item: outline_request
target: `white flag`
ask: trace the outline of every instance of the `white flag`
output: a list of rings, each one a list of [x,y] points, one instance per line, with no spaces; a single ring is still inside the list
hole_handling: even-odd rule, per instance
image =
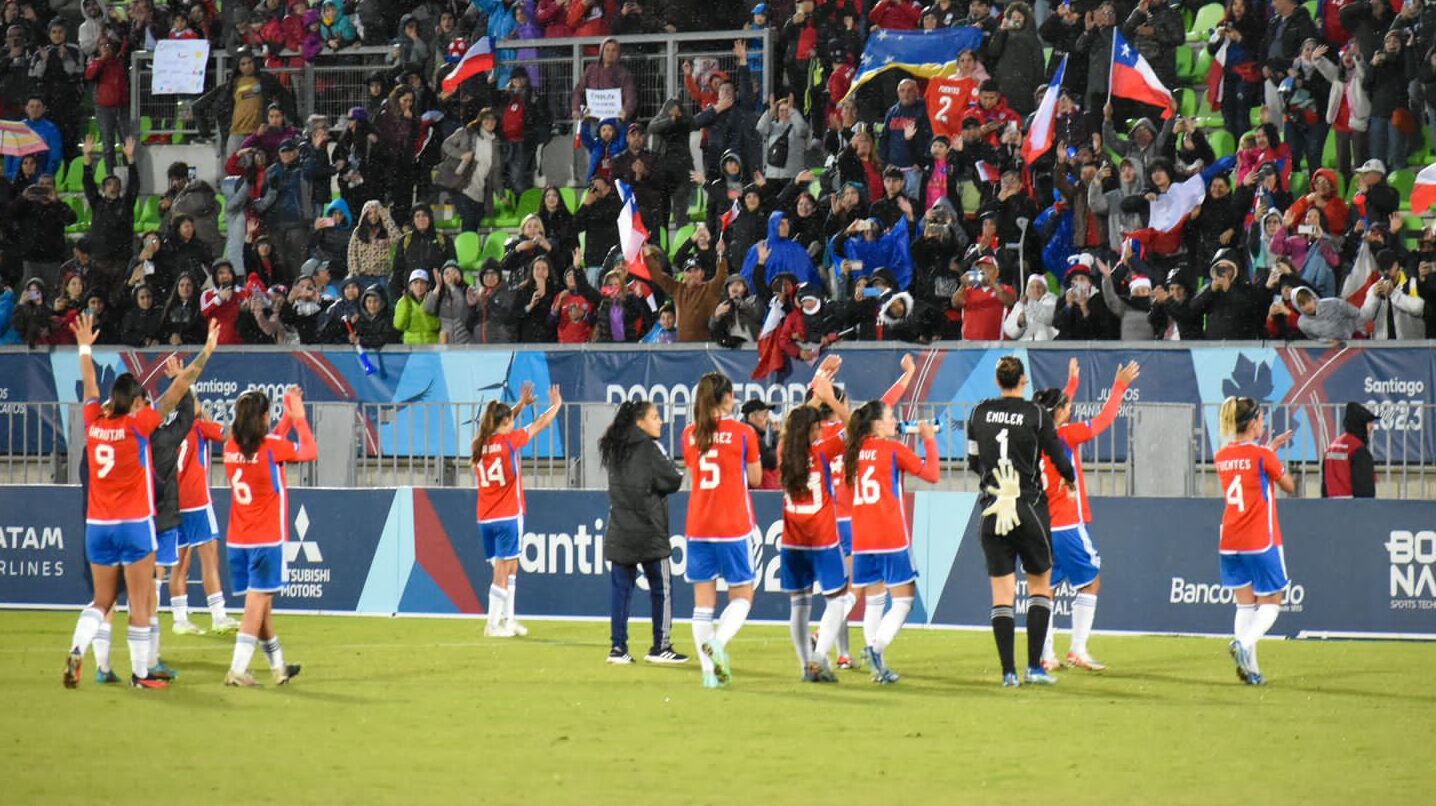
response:
[[[1192,210],[1200,205],[1205,195],[1205,183],[1199,173],[1180,184],[1171,186],[1167,192],[1162,194],[1150,204],[1149,226],[1153,229],[1168,233],[1181,224]]]

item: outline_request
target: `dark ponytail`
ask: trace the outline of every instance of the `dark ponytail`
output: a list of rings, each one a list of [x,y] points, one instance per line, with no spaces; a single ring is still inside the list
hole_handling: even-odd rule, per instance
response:
[[[1069,399],[1063,390],[1056,388],[1046,388],[1033,393],[1032,401],[1053,414],[1069,403]]]
[[[263,391],[251,390],[241,395],[236,402],[231,432],[233,438],[244,456],[251,457],[257,453],[269,430],[267,421],[270,410],[270,400]]]
[[[888,405],[881,400],[868,402],[853,412],[848,425],[848,438],[844,459],[844,474],[846,483],[851,487],[855,482],[859,455],[863,441],[874,432],[874,424],[883,417]]]
[[[490,441],[504,421],[512,416],[512,408],[506,404],[498,401],[490,401],[486,406],[480,422],[479,430],[471,446],[471,464],[477,464],[481,461],[483,447]]]
[[[646,416],[654,404],[648,401],[625,401],[619,407],[613,420],[599,440],[598,445],[600,455],[601,467],[611,470],[621,468],[626,461],[631,451],[631,443],[628,438],[629,430],[636,428],[636,422]]]
[[[823,419],[819,409],[809,406],[802,406],[790,412],[784,422],[782,434],[782,448],[779,463],[780,478],[783,490],[791,496],[806,495],[811,471],[810,461],[811,431]]]
[[[732,382],[721,373],[711,372],[703,375],[694,391],[694,410],[693,417],[695,442],[699,454],[707,452],[712,446],[714,436],[717,430],[717,424],[723,413],[721,409],[724,398],[733,392]]]

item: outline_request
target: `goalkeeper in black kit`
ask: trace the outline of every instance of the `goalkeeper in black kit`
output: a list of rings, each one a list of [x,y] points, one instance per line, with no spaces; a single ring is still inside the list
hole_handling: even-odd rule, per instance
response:
[[[996,376],[1001,396],[982,402],[973,411],[967,424],[969,468],[981,476],[983,514],[981,540],[992,588],[991,623],[1003,672],[1004,687],[1019,686],[1014,657],[1016,562],[1020,557],[1028,583],[1029,601],[1027,615],[1028,665],[1026,683],[1052,685],[1057,680],[1045,672],[1041,663],[1044,641],[1051,622],[1052,600],[1050,573],[1053,564],[1048,506],[1043,487],[1042,461],[1052,461],[1070,492],[1074,481],[1073,468],[1049,412],[1025,398],[1027,383],[1023,362],[1013,355],[999,359]]]

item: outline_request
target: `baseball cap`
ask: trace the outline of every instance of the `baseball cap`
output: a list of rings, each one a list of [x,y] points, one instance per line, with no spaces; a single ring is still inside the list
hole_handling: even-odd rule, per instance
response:
[[[291,137],[281,142],[277,150],[281,152],[288,151],[297,151],[300,146],[300,141],[296,138]]]
[[[300,272],[300,277],[312,277],[321,270],[327,269],[329,265],[329,261],[318,258],[310,258],[302,264]]]
[[[1382,161],[1378,159],[1369,159],[1358,168],[1356,172],[1359,173],[1375,172],[1383,175],[1387,174],[1386,167]]]
[[[778,407],[759,399],[751,399],[746,401],[742,404],[741,411],[742,415],[746,416],[756,412],[765,410],[770,411],[777,411]]]
[[[428,283],[430,279],[428,271],[421,269],[415,269],[409,274],[408,282],[411,283],[417,280],[422,280]]]

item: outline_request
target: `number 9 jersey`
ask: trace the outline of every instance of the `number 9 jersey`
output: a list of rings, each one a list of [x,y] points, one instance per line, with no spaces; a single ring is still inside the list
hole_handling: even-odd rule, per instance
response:
[[[689,540],[727,541],[745,539],[754,531],[756,523],[748,490],[747,469],[750,460],[757,461],[756,431],[746,423],[725,419],[717,424],[710,449],[700,455],[696,444],[695,427],[692,423],[685,428],[682,438],[684,462],[694,480],[689,499],[686,529]]]
[[[88,523],[113,523],[142,521],[154,517],[153,492],[149,438],[163,421],[154,408],[147,406],[137,412],[118,417],[106,417],[99,401],[90,400],[85,403],[83,410],[89,467],[89,484],[87,518]]]

